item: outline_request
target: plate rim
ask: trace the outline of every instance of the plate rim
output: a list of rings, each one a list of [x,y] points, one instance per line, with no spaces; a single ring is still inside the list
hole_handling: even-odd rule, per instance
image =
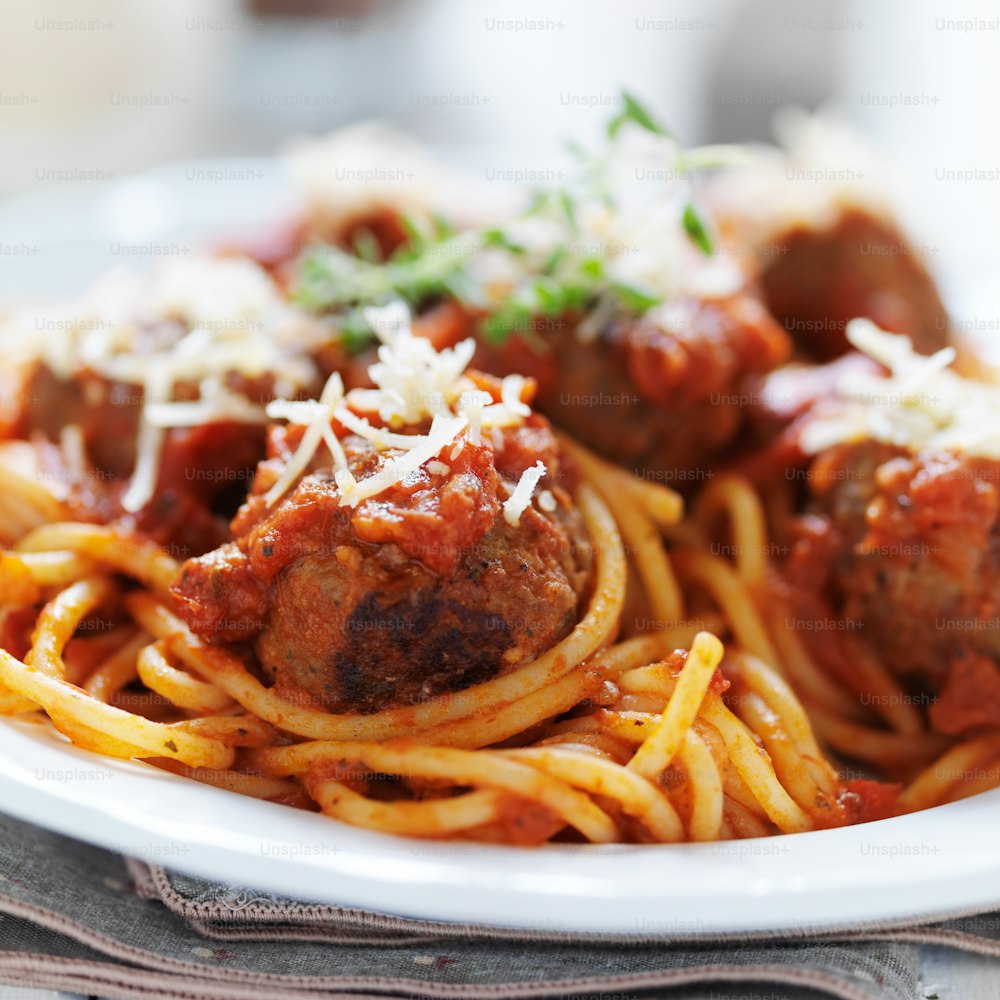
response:
[[[638,845],[550,845],[534,848],[418,840],[362,830],[322,816],[220,790],[138,762],[101,757],[70,744],[42,719],[0,720],[0,800],[8,814],[78,840],[194,876],[309,903],[364,909],[415,919],[549,933],[682,940],[777,936],[791,932],[829,933],[873,925],[911,924],[1000,906],[1000,858],[987,832],[1000,816],[1000,789],[944,806],[865,825],[716,844]]]

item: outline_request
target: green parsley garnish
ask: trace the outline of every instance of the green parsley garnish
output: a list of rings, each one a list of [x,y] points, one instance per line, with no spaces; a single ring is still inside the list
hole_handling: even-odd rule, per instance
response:
[[[621,111],[607,124],[608,146],[598,154],[581,154],[581,170],[566,185],[536,192],[524,213],[507,224],[456,233],[443,218],[401,219],[409,242],[386,260],[380,260],[374,237],[364,230],[354,239],[354,253],[328,246],[318,246],[303,254],[295,300],[307,310],[335,314],[345,347],[356,352],[369,344],[373,335],[363,315],[363,307],[401,298],[414,309],[448,296],[484,314],[479,330],[486,339],[500,344],[514,333],[541,343],[534,332],[539,320],[574,314],[598,324],[617,314],[640,314],[661,303],[662,296],[631,277],[623,277],[619,256],[639,251],[623,242],[616,246],[607,223],[593,228],[595,214],[613,221],[623,209],[611,170],[626,125],[649,132],[652,152],[663,157],[663,166],[678,185],[687,184],[684,173],[732,161],[741,153],[738,147],[706,147],[684,151],[634,96],[623,92]],[[689,191],[682,190],[683,210],[678,203],[676,225],[703,254],[714,253],[711,234]],[[497,260],[502,264],[500,285],[482,277]]]
[[[658,123],[654,119],[640,102],[627,91],[622,91],[622,97],[623,110],[608,122],[607,133],[610,138],[615,138],[622,127],[627,122],[631,122],[654,134],[666,136],[670,136],[669,132]]]
[[[688,235],[698,248],[706,255],[711,255],[713,251],[713,244],[705,224],[693,203],[689,201],[684,208],[683,217],[683,225]]]

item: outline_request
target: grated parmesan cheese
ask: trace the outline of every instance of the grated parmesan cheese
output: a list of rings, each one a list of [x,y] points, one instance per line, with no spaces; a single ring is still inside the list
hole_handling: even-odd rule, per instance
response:
[[[516,374],[512,374],[503,378],[501,385],[501,397],[502,403],[512,414],[524,418],[530,416],[530,407],[521,401],[522,392],[526,382],[523,376]]]
[[[778,116],[774,125],[782,148],[762,147],[751,162],[723,172],[710,184],[709,200],[735,236],[740,246],[764,248],[787,231],[800,227],[819,232],[832,228],[846,209],[857,208],[891,223],[895,219],[893,190],[899,184],[889,164],[854,131],[830,113],[808,114],[796,108]]]
[[[86,475],[86,449],[82,430],[78,423],[64,426],[60,432],[59,445],[68,470],[75,477],[81,479]]]
[[[347,490],[341,489],[341,504],[355,507],[364,500],[378,495],[388,488],[404,481],[406,477],[417,471],[440,453],[442,449],[451,444],[467,425],[465,417],[445,417],[438,415],[434,419],[428,435],[414,435],[415,444],[401,455],[388,459],[379,471]]]
[[[353,507],[402,482],[423,467],[436,474],[447,474],[451,468],[438,457],[446,449],[453,462],[469,439],[479,445],[483,428],[489,430],[498,449],[502,444],[501,428],[519,425],[532,411],[520,400],[526,381],[520,376],[508,376],[501,384],[501,403],[494,403],[490,394],[479,389],[464,375],[475,347],[469,340],[453,348],[436,352],[428,340],[413,335],[408,307],[397,301],[383,307],[366,309],[366,318],[381,342],[377,360],[368,370],[376,389],[353,390],[345,395],[339,376],[332,376],[319,401],[276,400],[267,406],[267,417],[286,420],[307,428],[281,477],[264,496],[269,506],[277,502],[303,473],[324,441],[334,457],[335,481],[341,493],[340,505]],[[388,458],[376,473],[358,482],[350,473],[343,448],[330,426],[332,421],[370,442],[379,450],[393,449],[402,453]],[[540,472],[528,470],[504,506],[504,517],[515,525],[523,508],[521,498],[525,491],[528,504],[535,486],[547,470],[540,462]],[[407,434],[373,425],[356,410],[378,413],[380,418],[395,427],[420,425],[431,419],[429,432]]]
[[[342,491],[353,487],[355,480],[349,469],[346,456],[340,443],[330,428],[330,423],[338,403],[343,397],[343,383],[339,373],[333,373],[327,381],[318,401],[299,401],[277,400],[269,403],[266,409],[267,416],[273,419],[284,419],[292,423],[305,425],[307,428],[298,447],[287,464],[283,474],[265,495],[265,504],[272,506],[304,472],[322,442],[326,443],[334,461],[335,482]]]
[[[550,490],[543,490],[539,493],[538,500],[538,506],[543,512],[551,513],[557,511],[558,505],[554,495]]]
[[[371,307],[364,310],[366,320],[381,342],[378,352],[378,361],[369,368],[369,375],[378,387],[377,393],[367,392],[354,398],[373,400],[380,416],[390,427],[415,424],[426,418],[449,413],[457,396],[456,389],[475,352],[475,341],[470,338],[453,347],[437,352],[428,340],[413,335],[410,326],[409,310],[404,303],[397,301],[380,308]]]
[[[471,390],[463,393],[459,400],[460,411],[466,415],[469,421],[469,437],[473,444],[478,446],[481,442],[481,434],[485,410],[491,405],[492,401],[490,394],[480,390]]]
[[[1000,460],[1000,386],[964,378],[950,368],[956,353],[950,346],[928,357],[915,352],[908,337],[887,333],[867,319],[856,319],[847,325],[847,338],[856,348],[888,369],[888,375],[846,375],[836,387],[843,398],[832,404],[805,427],[800,440],[806,453],[815,454],[837,444],[869,439],[913,451],[930,450],[956,451]]]
[[[185,402],[151,403],[144,407],[144,418],[155,427],[166,428],[198,427],[214,421],[228,421],[244,423],[266,423],[266,408],[250,402],[244,395],[221,388],[195,401]]]
[[[583,249],[596,246],[607,259],[606,272],[613,282],[652,292],[666,302],[700,290],[719,298],[736,292],[746,281],[736,261],[719,253],[707,256],[694,246],[683,225],[684,213],[692,198],[691,177],[682,167],[682,150],[674,137],[654,133],[628,122],[614,137],[606,162],[607,185],[614,210],[610,210],[606,199],[594,196],[576,210],[581,235],[570,238],[570,248],[578,240]]]
[[[149,421],[144,412],[139,425],[135,468],[121,502],[125,511],[134,512],[140,510],[149,500],[154,493],[160,455],[165,434],[164,428],[156,426]],[[147,402],[166,398],[172,387],[172,374],[167,366],[152,365],[148,368],[144,384],[144,398]]]
[[[506,522],[513,527],[518,525],[522,514],[530,504],[535,489],[541,480],[547,473],[546,465],[539,460],[535,465],[525,471],[521,476],[511,495],[503,504],[503,515]]]
[[[235,373],[251,378],[273,375],[277,395],[290,396],[315,377],[315,369],[306,353],[328,337],[322,323],[287,304],[267,272],[249,260],[202,257],[171,261],[146,275],[117,270],[95,284],[79,301],[58,308],[23,308],[0,325],[0,354],[13,361],[43,363],[63,381],[89,370],[110,381],[143,387],[145,401],[138,434],[136,466],[122,501],[126,510],[135,512],[148,503],[154,493],[161,446],[167,429],[200,425],[219,420],[259,423],[265,421],[264,409],[224,385],[225,376]],[[200,386],[199,400],[179,403],[173,399],[177,382],[194,381]]]

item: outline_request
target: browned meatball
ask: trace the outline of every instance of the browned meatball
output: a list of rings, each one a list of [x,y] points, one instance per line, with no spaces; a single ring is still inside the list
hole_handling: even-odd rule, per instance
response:
[[[522,426],[504,431],[497,448],[485,435],[479,445],[469,442],[444,468],[423,469],[354,508],[344,505],[328,468],[315,467],[271,510],[262,497],[282,472],[303,428],[274,429],[269,460],[261,464],[251,497],[234,522],[235,543],[186,564],[174,589],[184,619],[201,635],[218,640],[251,640],[263,667],[286,696],[306,698],[334,710],[367,712],[413,703],[501,675],[550,648],[574,628],[589,579],[591,552],[582,521],[566,488],[574,483],[563,464],[553,433],[544,418],[531,415]],[[539,460],[545,464],[546,511],[532,503],[514,524],[507,522],[502,509],[510,485]],[[351,470],[360,480],[378,472],[392,452],[378,453],[367,440],[349,434],[342,440]]]
[[[120,504],[135,466],[144,392],[141,386],[113,382],[87,369],[66,380],[58,377],[44,364],[32,363],[19,371],[15,401],[0,421],[0,437],[25,438],[58,443],[65,429],[74,427],[80,434],[85,468],[70,481],[74,516],[84,520],[124,520],[181,556],[200,553],[217,545],[227,536],[226,524],[244,496],[246,485],[265,450],[264,431],[259,424],[218,420],[195,426],[166,429],[160,450],[155,489],[149,501],[136,513],[127,515]],[[251,400],[263,401],[273,397],[270,377],[251,382],[233,373],[227,382]],[[197,386],[183,383],[177,387],[178,399],[198,399]]]
[[[766,303],[776,318],[784,324],[805,356],[823,360],[836,357],[850,349],[844,331],[849,320],[860,317],[870,318],[887,331],[909,334],[918,353],[930,354],[947,344],[949,320],[934,283],[917,249],[910,244],[894,224],[859,209],[847,209],[827,228],[819,229],[803,226],[775,234],[763,260],[761,277]]]
[[[588,447],[643,476],[682,486],[703,477],[712,461],[738,436],[748,405],[748,384],[751,375],[769,371],[786,358],[790,348],[786,334],[752,294],[738,294],[721,300],[683,299],[672,303],[666,318],[657,320],[655,313],[609,326],[595,339],[580,338],[577,324],[568,319],[540,322],[541,332],[533,340],[515,335],[499,348],[483,341],[476,361],[481,367],[499,374],[524,371],[539,380],[538,409]]]
[[[798,537],[786,572],[806,591],[819,592],[839,617],[854,624],[857,636],[871,647],[891,671],[937,696],[929,711],[932,723],[942,732],[955,733],[998,723],[1000,713],[1000,462],[953,453],[923,452],[914,455],[883,444],[865,442],[834,447],[813,462],[809,476],[812,510],[798,523]]]

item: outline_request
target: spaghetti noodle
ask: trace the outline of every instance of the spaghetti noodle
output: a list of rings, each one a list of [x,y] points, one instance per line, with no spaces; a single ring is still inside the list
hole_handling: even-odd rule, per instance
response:
[[[0,715],[46,717],[72,743],[109,757],[136,759],[191,780],[386,833],[519,844],[702,842],[812,831],[920,809],[1000,785],[1000,739],[994,731],[957,739],[935,732],[884,656],[847,636],[835,670],[806,638],[810,630],[836,628],[832,612],[819,604],[800,622],[796,589],[773,557],[797,503],[786,483],[759,488],[736,473],[711,476],[690,497],[621,469],[584,446],[653,472],[690,472],[740,440],[740,401],[713,408],[712,396],[784,361],[791,344],[737,272],[704,259],[710,236],[685,196],[654,226],[639,212],[640,231],[656,244],[669,229],[686,295],[673,314],[650,321],[651,302],[618,271],[628,260],[575,260],[576,224],[562,197],[539,205],[559,222],[544,275],[530,273],[534,256],[497,229],[482,248],[511,257],[516,286],[488,279],[491,298],[528,296],[573,319],[574,379],[615,401],[633,398],[628,442],[600,408],[555,403],[557,347],[531,359],[538,377],[503,373],[520,343],[459,338],[484,317],[455,291],[462,281],[420,284],[427,337],[416,335],[402,300],[374,309],[352,283],[386,275],[338,250],[315,273],[317,310],[362,323],[371,348],[364,377],[327,337],[324,319],[300,313],[268,272],[246,260],[183,268],[167,282],[192,285],[185,310],[162,306],[165,332],[146,329],[145,296],[167,296],[158,283],[133,287],[107,338],[87,339],[85,314],[66,326],[65,353],[10,327],[7,346],[71,396],[86,426],[12,419],[0,450]],[[875,346],[902,369],[935,378],[948,358],[913,359],[876,337]],[[98,451],[113,452],[106,490],[86,482],[86,463]],[[231,335],[210,306],[218,286],[236,295],[222,312],[245,318]],[[536,392],[548,415],[585,441],[557,432],[530,405]],[[234,520],[228,488],[253,476]],[[651,124],[629,104],[624,132]],[[655,129],[654,145],[677,157],[673,141]],[[411,259],[393,263],[393,281],[411,275]],[[860,404],[847,429],[863,427],[871,414]],[[117,421],[135,432],[117,454]],[[122,386],[137,398],[109,415]],[[496,378],[467,368],[474,357],[497,372]],[[683,228],[669,228],[676,206],[685,204]],[[378,283],[380,301],[404,292]]]
[[[754,561],[735,561],[663,542],[650,514],[678,509],[665,487],[619,488],[626,475],[572,445],[585,474],[578,499],[597,556],[589,607],[570,634],[544,654],[503,677],[419,703],[368,714],[330,712],[286,699],[260,679],[240,654],[195,637],[170,608],[168,587],[179,567],[163,549],[111,527],[54,522],[33,529],[4,557],[44,598],[24,657],[0,651],[6,713],[43,711],[74,741],[111,756],[139,758],[212,785],[267,799],[306,802],[339,820],[412,836],[464,836],[527,843],[570,835],[597,843],[625,840],[668,842],[807,830],[849,821],[852,795],[820,751],[810,723],[810,703],[823,703],[826,691],[809,685],[817,670],[804,656],[781,658],[764,615],[765,573]],[[721,512],[728,516],[741,551],[764,551],[763,510],[747,484],[725,479],[693,514],[688,527],[707,534]],[[72,636],[95,608],[118,616],[113,630],[121,642],[109,655],[79,667],[69,648],[96,641]],[[621,623],[629,565],[657,622],[657,632],[631,635],[628,620]],[[672,652],[697,599],[699,619],[714,615],[723,642],[705,630],[686,637],[689,654]],[[146,692],[143,714],[116,705],[126,687]],[[926,806],[928,778],[909,797]],[[870,718],[872,736],[892,739]],[[913,739],[901,724],[897,736]]]
[[[114,527],[58,521],[34,526],[1,559],[6,615],[37,606],[30,645],[21,657],[0,649],[1,708],[6,715],[44,711],[66,737],[101,754],[139,759],[230,791],[316,808],[341,821],[404,835],[483,838],[524,844],[569,836],[597,843],[626,840],[669,842],[796,832],[846,823],[863,814],[856,787],[840,778],[817,742],[913,780],[898,802],[903,809],[923,808],[970,793],[961,775],[972,772],[974,790],[995,784],[982,776],[1000,754],[993,734],[947,749],[901,698],[886,712],[870,710],[823,672],[788,627],[780,589],[770,578],[766,510],[754,488],[735,476],[716,477],[682,521],[678,499],[668,489],[632,479],[573,443],[563,441],[584,475],[577,499],[597,556],[589,606],[567,638],[510,674],[417,704],[364,714],[331,712],[284,697],[265,683],[240,653],[199,639],[172,611],[169,590],[180,565],[158,545]],[[857,677],[875,707],[901,689],[888,672],[873,661]],[[83,656],[99,639],[81,637],[80,626],[97,609],[115,618],[109,653]],[[647,609],[655,628],[636,632],[625,612],[627,588],[632,611]]]

